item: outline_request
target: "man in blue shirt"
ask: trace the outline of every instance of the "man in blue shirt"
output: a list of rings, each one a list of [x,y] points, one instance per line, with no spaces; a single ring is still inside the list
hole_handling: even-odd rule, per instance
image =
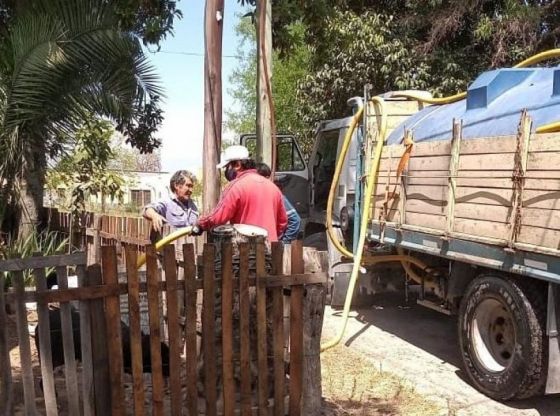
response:
[[[149,204],[143,209],[143,216],[152,222],[153,231],[160,232],[164,222],[176,228],[180,228],[196,224],[199,214],[197,207],[191,197],[193,191],[194,183],[196,179],[192,173],[186,170],[179,170],[173,174],[170,180],[170,190],[174,193],[171,197]]]
[[[296,210],[284,194],[283,196],[282,194],[284,207],[286,211],[288,221],[287,226],[284,232],[280,237],[280,241],[286,244],[290,243],[297,238],[300,230],[301,223],[301,219],[299,215]],[[262,176],[270,179],[271,175],[271,170],[269,166],[264,163],[257,163],[256,166],[257,172]]]

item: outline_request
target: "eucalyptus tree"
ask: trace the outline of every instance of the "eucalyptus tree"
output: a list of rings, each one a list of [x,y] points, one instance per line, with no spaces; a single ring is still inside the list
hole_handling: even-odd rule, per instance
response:
[[[12,207],[12,211],[4,215],[4,229],[19,229],[19,234],[25,234],[36,227],[42,208],[44,180],[48,159],[55,157],[72,145],[76,132],[91,114],[111,120],[130,143],[144,152],[149,152],[160,145],[154,134],[162,120],[158,99],[162,93],[157,77],[142,51],[141,38],[132,30],[124,30],[117,2],[112,0],[28,0],[25,8],[12,17],[0,44],[0,182],[2,190],[0,205]]]

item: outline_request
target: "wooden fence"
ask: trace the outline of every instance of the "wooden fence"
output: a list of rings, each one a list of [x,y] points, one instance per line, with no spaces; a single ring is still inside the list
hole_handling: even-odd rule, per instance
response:
[[[116,247],[102,246],[101,263],[88,266],[85,253],[0,262],[0,272],[10,272],[14,289],[0,295],[0,415],[24,414],[115,415],[199,415],[319,415],[321,411],[321,393],[319,351],[324,301],[325,273],[304,274],[301,242],[293,243],[291,253],[291,275],[281,275],[283,250],[281,244],[272,244],[268,273],[264,242],[251,241],[234,246],[229,242],[222,243],[218,254],[214,244],[205,244],[202,259],[202,276],[197,276],[193,244],[184,244],[183,279],[179,279],[174,247],[165,247],[162,264],[163,280],[154,246],[146,245],[147,263],[144,282],[136,266],[137,252],[131,245],[126,248],[126,283],[119,283]],[[66,396],[52,368],[49,317],[49,304],[59,302],[64,355]],[[36,302],[41,356],[40,367],[33,357],[29,333],[27,304]],[[140,328],[140,293],[147,293],[149,322],[149,349]],[[46,289],[45,270],[54,266],[58,276],[59,290]],[[80,344],[73,339],[72,316],[76,314],[72,301],[79,301]],[[129,333],[122,331],[120,297],[127,297]],[[6,314],[6,302],[15,305],[17,336],[10,334],[10,316]],[[9,341],[17,338],[21,368],[15,368],[9,357],[15,348]],[[24,288],[24,272],[30,269],[37,288],[30,292]],[[79,283],[77,288],[67,288],[67,270],[75,270]],[[124,374],[124,362],[129,361],[122,347],[129,341],[131,377]],[[147,348],[152,375],[149,380],[142,374],[146,364]],[[166,357],[161,348],[169,350],[168,382],[164,378]],[[81,365],[77,366],[75,345],[81,351]],[[0,273],[0,287],[4,286],[4,273]],[[18,394],[16,385],[23,386],[23,394]],[[42,390],[37,387],[38,379],[42,379]],[[162,295],[167,301],[163,309]],[[251,342],[256,331],[256,342]]]
[[[88,212],[84,214],[82,228],[73,230],[71,213],[59,211],[55,208],[48,208],[48,215],[50,228],[72,236],[72,245],[83,248],[88,254],[88,265],[101,261],[101,245],[111,245],[116,247],[119,264],[124,264],[124,247],[133,246],[135,250],[143,252],[146,245],[154,242],[152,239],[151,222],[140,216],[110,215]],[[182,243],[194,243],[196,254],[201,254],[205,238],[185,237],[175,245],[178,246]],[[164,225],[160,236],[153,236],[156,241],[173,231],[172,227]],[[179,249],[176,253],[178,260],[182,260],[182,253]]]

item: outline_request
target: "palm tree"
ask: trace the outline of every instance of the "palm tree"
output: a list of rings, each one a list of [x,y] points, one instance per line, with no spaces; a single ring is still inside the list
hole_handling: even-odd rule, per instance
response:
[[[86,116],[92,114],[113,120],[121,131],[129,135],[129,140],[148,149],[156,144],[152,136],[154,120],[162,119],[156,103],[162,92],[156,75],[144,56],[139,40],[131,33],[120,30],[114,0],[38,0],[28,2],[25,10],[12,21],[0,47],[0,184],[2,191],[0,205],[13,204],[19,217],[19,233],[24,235],[36,227],[42,207],[44,181],[48,158],[55,156],[72,144],[72,138]],[[131,137],[132,133],[139,133],[142,137]],[[138,123],[149,125],[138,129]]]

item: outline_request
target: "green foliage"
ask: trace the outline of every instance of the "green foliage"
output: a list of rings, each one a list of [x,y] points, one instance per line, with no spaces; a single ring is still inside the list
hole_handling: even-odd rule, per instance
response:
[[[303,44],[311,51],[308,75],[299,83],[296,110],[310,130],[318,120],[340,117],[348,113],[346,100],[355,95],[363,95],[363,85],[370,84],[374,94],[403,89],[426,89],[437,95],[449,95],[465,89],[480,72],[496,66],[511,65],[539,51],[553,47],[559,42],[560,3],[550,0],[543,1],[487,0],[364,0],[360,1],[340,0],[319,0],[311,2],[286,0],[273,3],[273,28],[275,48],[282,57],[291,57],[299,49],[289,29],[294,23],[304,27]]]
[[[92,118],[88,118],[77,132],[74,152],[63,157],[54,168],[47,172],[47,187],[51,192],[55,192],[61,187],[71,189],[71,208],[75,218],[80,218],[86,209],[86,202],[89,197],[100,195],[104,202],[106,195],[112,200],[122,198],[125,180],[121,174],[115,171],[107,170],[107,166],[115,156],[111,140],[115,131],[109,121]]]
[[[31,233],[24,238],[11,239],[10,237],[5,241],[0,240],[0,259],[4,260],[9,259],[32,257],[36,253],[41,253],[46,256],[63,253],[67,247],[68,243],[68,238],[64,237],[61,233],[53,231],[46,230],[41,232],[35,231]],[[3,272],[5,279],[5,287],[10,286],[13,275],[9,272]],[[24,273],[24,280],[27,286],[31,281],[31,271],[27,270]],[[50,272],[50,269],[45,272]]]
[[[28,184],[34,178],[36,191],[32,192],[36,213],[42,204],[41,188],[45,173],[47,156],[56,157],[73,143],[75,133],[82,125],[82,121],[91,114],[113,120],[128,142],[143,152],[149,152],[161,144],[154,134],[162,120],[158,98],[163,94],[158,78],[143,53],[140,38],[151,44],[170,31],[172,20],[169,13],[176,16],[174,2],[98,0],[29,0],[24,8],[18,9],[18,2],[10,8],[9,29],[0,40],[0,157],[0,179],[5,185],[2,201],[20,204],[19,212],[25,212],[17,184],[25,180]],[[127,13],[136,15],[139,26],[132,26],[124,20]],[[167,17],[157,24],[160,4],[166,5]]]
[[[295,111],[298,104],[296,94],[298,82],[307,75],[311,52],[304,44],[304,27],[300,24],[294,24],[288,29],[297,45],[290,56],[281,57],[278,53],[274,53],[272,67],[272,88],[275,110],[276,131],[280,133],[307,134],[308,127]],[[240,57],[237,66],[230,77],[230,83],[234,86],[229,92],[237,105],[235,109],[229,109],[226,113],[226,127],[238,135],[245,133],[254,133],[256,129],[256,65],[257,61],[256,46],[256,34],[255,27],[250,18],[240,18],[236,31],[240,39],[237,53]]]

